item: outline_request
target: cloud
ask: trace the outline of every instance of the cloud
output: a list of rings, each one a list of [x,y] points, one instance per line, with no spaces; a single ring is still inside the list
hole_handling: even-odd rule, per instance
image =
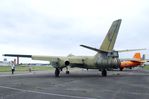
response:
[[[148,43],[148,39],[149,33],[148,26],[149,22],[148,18],[149,16],[148,12],[149,8],[149,4],[147,0],[137,0],[139,1],[133,0],[129,1],[127,0],[123,1],[119,0],[75,0],[43,0],[12,0],[14,1],[7,0],[0,1],[0,14],[1,12],[0,21],[0,31],[1,35],[0,44],[0,49],[5,49],[0,52],[0,54],[9,53],[37,54],[60,55],[66,55],[70,53],[80,55],[78,54],[91,55],[96,53],[79,47],[80,44],[84,44],[89,45],[95,47],[99,47],[109,28],[113,20],[120,18],[123,19],[115,47],[115,49],[141,48],[145,47],[149,48]]]

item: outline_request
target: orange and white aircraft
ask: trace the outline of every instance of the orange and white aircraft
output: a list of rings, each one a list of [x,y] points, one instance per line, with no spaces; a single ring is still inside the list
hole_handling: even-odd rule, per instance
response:
[[[141,54],[139,53],[135,53],[132,59],[129,59],[121,60],[120,71],[121,71],[125,68],[130,68],[139,66],[143,65],[146,61],[147,62],[146,60],[141,58]]]

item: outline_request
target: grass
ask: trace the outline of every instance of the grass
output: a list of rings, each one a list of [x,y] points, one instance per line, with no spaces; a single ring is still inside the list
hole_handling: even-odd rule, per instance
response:
[[[49,71],[55,69],[51,66],[31,66],[32,71]],[[24,66],[20,65],[22,66],[16,66],[16,67],[15,71],[22,72],[29,71],[29,67],[28,66]],[[11,70],[11,66],[0,66],[0,72],[10,72]],[[144,66],[145,71],[146,70],[149,70],[149,66]]]
[[[34,71],[46,71],[51,70],[54,68],[50,66],[31,66],[31,70]],[[27,66],[16,66],[15,71],[22,72],[29,71],[29,67]],[[0,72],[10,72],[11,70],[11,66],[0,66]]]
[[[146,70],[149,70],[149,66],[144,66],[145,71]]]

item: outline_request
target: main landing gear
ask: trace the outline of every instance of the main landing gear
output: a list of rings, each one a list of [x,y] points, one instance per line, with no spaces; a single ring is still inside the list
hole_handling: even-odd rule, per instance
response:
[[[71,72],[67,71],[66,70],[66,74],[69,74]]]
[[[56,68],[55,71],[55,77],[59,77],[60,73],[61,70],[62,72],[62,69],[58,68]],[[66,74],[70,74],[69,70],[68,72],[68,67],[66,67]]]
[[[103,69],[101,72],[102,76],[105,77],[107,76],[107,72],[106,69]]]
[[[60,71],[59,67],[58,69],[57,67],[55,70],[55,77],[59,77]]]
[[[101,75],[104,77],[108,76],[107,75],[107,73],[106,69],[102,69],[104,70],[101,70]],[[55,77],[59,77],[60,71],[59,67],[58,69],[57,67],[55,70]],[[66,68],[66,74],[69,74],[70,72],[69,73],[68,68]]]

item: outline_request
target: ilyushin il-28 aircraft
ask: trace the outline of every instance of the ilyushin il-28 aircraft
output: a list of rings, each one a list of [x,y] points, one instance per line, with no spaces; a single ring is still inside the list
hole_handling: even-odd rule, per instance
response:
[[[37,60],[50,61],[50,63],[55,69],[55,77],[59,77],[60,73],[60,71],[64,68],[66,68],[66,74],[69,74],[68,67],[68,66],[73,67],[77,67],[87,69],[97,69],[102,72],[101,73],[102,76],[107,76],[107,70],[110,69],[116,69],[120,68],[121,63],[119,58],[119,54],[118,51],[113,50],[114,46],[118,33],[121,23],[121,22],[123,20],[119,19],[113,22],[108,32],[101,45],[99,49],[84,45],[79,45],[86,48],[97,52],[97,54],[93,56],[76,56],[72,55],[64,56],[44,56],[30,55],[12,54],[4,54],[3,56],[19,57],[23,57],[32,58],[32,60]],[[123,51],[125,51],[124,49]],[[127,49],[126,51],[128,51]]]

